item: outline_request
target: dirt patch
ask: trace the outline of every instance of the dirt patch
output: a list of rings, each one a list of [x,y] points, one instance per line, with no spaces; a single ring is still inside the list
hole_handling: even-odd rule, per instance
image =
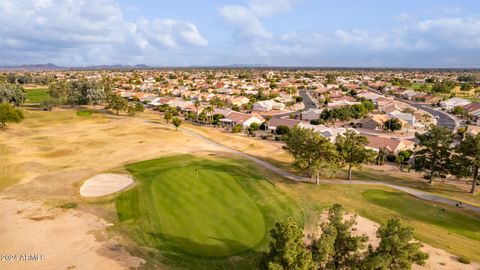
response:
[[[76,210],[67,210],[56,208],[49,208],[38,203],[6,199],[2,197],[0,201],[0,219],[1,223],[0,236],[2,243],[0,247],[0,254],[23,255],[41,255],[42,260],[20,261],[21,260],[0,261],[0,269],[113,269],[138,268],[144,261],[132,256],[113,239],[106,241],[97,241],[95,234],[102,234],[107,225],[95,216]],[[118,247],[112,250],[110,246]]]

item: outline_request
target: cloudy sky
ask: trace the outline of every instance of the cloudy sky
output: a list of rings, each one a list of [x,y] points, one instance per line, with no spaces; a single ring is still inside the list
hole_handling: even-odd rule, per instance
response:
[[[159,66],[258,64],[281,66],[405,67],[480,67],[480,0],[338,0],[334,1],[316,0],[129,0],[0,0],[0,65],[51,63],[67,66],[78,66],[108,64],[145,64]]]

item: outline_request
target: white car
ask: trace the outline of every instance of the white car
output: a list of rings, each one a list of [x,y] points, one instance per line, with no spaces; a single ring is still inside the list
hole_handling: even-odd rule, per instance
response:
[[[440,117],[437,115],[434,116],[435,119],[439,119]]]

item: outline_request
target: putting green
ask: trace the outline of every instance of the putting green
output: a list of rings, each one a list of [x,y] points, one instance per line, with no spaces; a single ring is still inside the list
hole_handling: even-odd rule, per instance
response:
[[[249,167],[241,166],[232,161],[220,159],[214,160],[197,158],[189,155],[183,155],[131,164],[126,167],[140,183],[137,187],[121,195],[116,202],[118,215],[121,223],[135,226],[135,236],[145,245],[183,251],[194,256],[215,257],[228,256],[252,249],[265,239],[267,231],[275,221],[290,215],[292,210],[285,205],[289,204],[281,193],[272,194],[273,185],[254,172],[249,171]]]

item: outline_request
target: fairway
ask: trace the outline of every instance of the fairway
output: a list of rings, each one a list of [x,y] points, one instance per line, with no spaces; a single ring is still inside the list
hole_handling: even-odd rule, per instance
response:
[[[242,166],[231,160],[217,159],[204,159],[188,155],[183,155],[136,163],[125,166],[139,183],[136,188],[123,194],[117,199],[116,204],[119,220],[133,232],[136,238],[144,244],[162,249],[175,250],[188,255],[204,257],[222,257],[234,255],[250,250],[263,250],[266,246],[265,241],[268,231],[275,221],[291,216],[298,216],[297,210],[293,207],[294,203],[265,179],[246,164]]]
[[[44,101],[50,97],[49,90],[46,88],[36,88],[32,89],[26,89],[27,98],[26,102],[29,103],[40,103]]]

